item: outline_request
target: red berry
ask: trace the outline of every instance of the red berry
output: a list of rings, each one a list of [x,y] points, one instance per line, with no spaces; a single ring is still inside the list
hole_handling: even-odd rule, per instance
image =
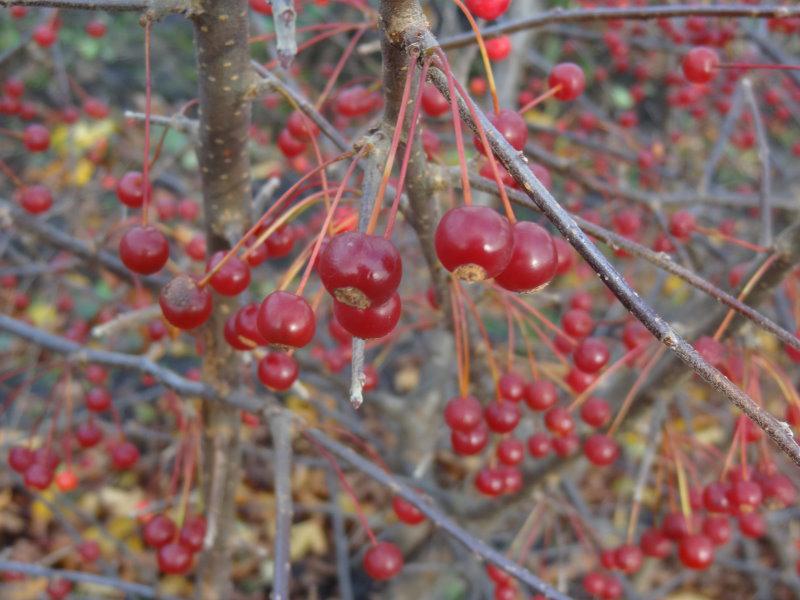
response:
[[[102,21],[98,19],[93,19],[86,23],[85,28],[86,33],[91,37],[96,38],[102,38],[106,33],[107,29],[107,25]]]
[[[375,305],[362,309],[349,306],[337,300],[333,301],[333,311],[336,318],[345,329],[354,336],[364,339],[375,339],[384,337],[393,331],[400,318],[402,310],[402,305],[399,295],[395,292],[393,296],[383,304]]]
[[[191,568],[193,555],[191,551],[183,545],[177,542],[172,542],[160,547],[157,553],[157,558],[159,569],[162,573],[175,575],[184,574]]]
[[[451,443],[453,451],[460,455],[473,455],[482,451],[488,442],[489,432],[488,428],[483,423],[475,428],[466,432],[454,430],[451,433]]]
[[[466,5],[470,12],[476,17],[491,21],[496,19],[506,12],[510,4],[510,0],[467,0]]]
[[[758,538],[763,537],[766,531],[766,523],[762,514],[755,512],[749,512],[738,516],[739,528],[742,534],[746,537],[757,539]]]
[[[281,352],[269,352],[258,362],[258,376],[263,385],[270,389],[278,391],[284,391],[289,389],[298,377],[298,366],[296,361],[291,355]]]
[[[573,431],[575,424],[570,412],[565,407],[553,407],[546,412],[544,419],[547,429],[556,435],[566,435]]]
[[[526,387],[525,400],[530,409],[536,411],[544,411],[552,407],[558,401],[558,394],[556,386],[551,382],[547,380],[539,380],[529,383]]]
[[[20,79],[13,77],[9,77],[3,84],[3,92],[9,96],[15,98],[19,98],[23,95],[25,90],[25,86],[24,82]]]
[[[251,9],[255,12],[266,15],[272,15],[272,8],[271,4],[269,0],[249,0],[249,5]]]
[[[683,241],[689,240],[696,227],[696,221],[693,214],[685,210],[681,210],[673,214],[670,218],[669,225],[670,233],[677,239]]]
[[[669,539],[673,541],[678,541],[686,537],[690,532],[690,528],[686,518],[681,512],[671,512],[664,516],[661,529],[663,534]]]
[[[496,453],[499,461],[505,465],[512,466],[518,465],[524,459],[525,447],[524,443],[516,437],[507,437],[500,441],[496,448]]]
[[[515,402],[519,402],[525,396],[526,384],[523,378],[519,375],[513,372],[505,372],[500,378],[498,386],[501,398]]]
[[[597,397],[590,397],[582,406],[580,412],[581,419],[589,426],[599,428],[606,424],[610,418],[610,407],[606,401]]]
[[[572,337],[577,338],[582,338],[588,336],[594,328],[594,322],[591,316],[587,311],[572,309],[566,312],[562,318],[562,325],[566,333]]]
[[[426,517],[416,506],[399,496],[394,496],[392,500],[392,506],[395,513],[399,520],[405,524],[414,525],[424,522]]]
[[[243,351],[250,351],[254,346],[241,338],[236,327],[237,312],[227,317],[223,330],[223,334],[227,343],[236,350]]]
[[[733,482],[726,495],[731,502],[731,506],[736,510],[742,512],[750,512],[761,504],[763,497],[763,493],[760,485],[756,482],[752,480],[738,480]]]
[[[535,458],[541,458],[549,454],[551,447],[551,439],[546,433],[537,433],[530,436],[527,441],[528,452]]]
[[[111,454],[112,463],[117,470],[127,470],[134,466],[138,461],[140,454],[138,448],[130,442],[126,441],[123,441],[112,447]]]
[[[487,54],[492,61],[498,62],[503,60],[508,57],[512,49],[512,45],[509,37],[505,35],[491,38],[485,40],[485,45]]]
[[[728,517],[723,515],[710,515],[705,518],[703,524],[703,533],[710,538],[713,543],[718,546],[726,544],[731,539],[731,527]]]
[[[706,536],[699,533],[694,535],[688,535],[682,539],[679,545],[679,557],[681,561],[686,567],[696,570],[703,570],[709,567],[714,559],[714,547],[713,542]]]
[[[631,209],[625,209],[615,213],[612,220],[615,230],[620,234],[627,237],[632,237],[638,234],[642,226],[641,217],[638,211]]]
[[[564,380],[575,393],[583,393],[589,386],[593,384],[597,377],[597,374],[587,373],[577,368],[571,368]]]
[[[50,135],[47,128],[39,124],[31,124],[26,127],[23,133],[23,142],[27,149],[31,152],[37,153],[46,151],[50,145]]]
[[[512,584],[503,584],[499,585],[494,588],[493,599],[496,600],[517,600],[519,599],[517,588]]]
[[[71,581],[64,579],[53,579],[47,584],[46,592],[49,600],[65,600],[73,588],[73,584]]]
[[[797,491],[791,479],[782,473],[776,473],[766,476],[760,483],[763,491],[764,498],[772,501],[782,507],[788,507],[795,503],[797,496]]]
[[[512,229],[507,219],[490,208],[483,206],[464,206],[449,210],[440,220],[435,233],[435,246],[437,255],[443,266],[457,277],[467,281],[478,281],[495,277],[507,267],[512,256],[513,248]]]
[[[24,477],[25,485],[33,489],[44,490],[50,486],[54,477],[54,468],[49,465],[35,460],[24,472]]]
[[[223,265],[209,280],[209,284],[220,294],[228,296],[235,296],[244,291],[250,283],[251,278],[250,273],[250,269],[246,262],[236,256],[231,256]],[[226,254],[226,251],[217,251],[210,259],[207,266],[207,272],[212,270],[223,258]]]
[[[303,297],[284,291],[277,291],[268,295],[262,302],[259,308],[257,321],[258,329],[265,341],[269,344],[281,347],[294,348],[301,348],[308,344],[314,336],[316,325],[315,315],[312,308]]]
[[[496,433],[507,433],[514,430],[520,421],[521,415],[521,411],[516,403],[505,401],[493,401],[486,406],[484,410],[484,417],[489,428]]]
[[[235,314],[235,322],[236,332],[239,337],[250,341],[253,345],[262,346],[267,345],[267,341],[258,329],[258,322],[259,304],[255,302],[242,306]]]
[[[484,495],[492,497],[501,495],[504,491],[504,479],[502,474],[499,469],[488,467],[484,467],[476,475],[474,483],[477,490]]]
[[[595,373],[602,369],[608,361],[610,356],[608,348],[605,342],[598,338],[593,338],[589,337],[582,340],[573,353],[573,359],[576,367],[582,371],[588,373]]]
[[[110,408],[112,401],[111,395],[107,389],[100,387],[94,387],[87,392],[85,400],[87,409],[94,412],[101,412]]]
[[[49,23],[40,23],[34,28],[32,36],[34,40],[40,47],[45,48],[52,46],[57,39],[58,32],[52,24],[48,22]]]
[[[25,472],[34,462],[34,452],[27,448],[22,446],[14,446],[10,449],[7,461],[12,470],[21,474]]]
[[[78,552],[82,560],[87,563],[93,563],[101,556],[101,549],[99,543],[93,540],[87,540],[80,543],[77,547]]]
[[[682,68],[686,79],[692,83],[699,84],[707,83],[715,77],[716,73],[716,69],[719,64],[719,57],[716,51],[710,48],[701,46],[693,48],[684,56],[682,63]]]
[[[289,115],[286,127],[290,134],[297,140],[301,142],[309,141],[313,138],[319,137],[320,133],[319,127],[308,117],[302,111],[296,110]]]
[[[306,147],[304,143],[293,136],[288,129],[282,129],[276,141],[278,147],[286,158],[293,158],[299,156],[305,151]]]
[[[665,558],[670,555],[671,547],[671,541],[666,537],[656,528],[652,528],[645,531],[640,538],[640,546],[644,554],[651,557],[658,558]]]
[[[145,525],[142,532],[143,538],[146,544],[154,548],[159,548],[169,543],[175,538],[177,531],[176,523],[169,517],[163,514],[159,514],[152,517]]]
[[[78,425],[75,431],[75,437],[79,444],[83,448],[90,448],[95,446],[102,440],[103,434],[102,430],[96,425],[94,420],[90,419]]]
[[[499,133],[505,137],[509,144],[515,149],[521,151],[524,147],[527,140],[528,132],[527,125],[521,115],[515,111],[508,109],[501,109],[499,112],[492,115],[490,120]],[[481,154],[486,155],[486,150],[479,136],[474,136],[473,141],[475,147]]]
[[[17,198],[19,203],[26,212],[33,214],[40,214],[47,211],[52,205],[53,201],[51,191],[45,185],[34,185],[20,188],[17,193]]]
[[[157,228],[150,226],[142,226],[136,225],[127,230],[119,242],[119,255],[121,260],[129,270],[139,274],[146,275],[158,272],[166,263],[169,258],[169,245],[165,236]]]
[[[116,195],[121,203],[132,208],[139,208],[143,205],[144,199],[144,179],[142,173],[138,171],[128,171],[117,181],[116,188]],[[149,190],[150,195],[153,192]],[[150,186],[148,181],[148,188]]]
[[[386,303],[394,294],[399,286],[402,275],[402,263],[399,253],[393,244],[381,236],[371,235],[358,232],[345,232],[332,238],[320,254],[317,270],[321,280],[327,291],[335,297],[338,301],[355,308],[365,308]]]
[[[598,572],[591,572],[584,576],[582,583],[584,590],[591,596],[601,597],[605,594],[607,579],[603,573]]]
[[[275,259],[281,258],[290,254],[294,245],[295,239],[294,229],[288,226],[282,226],[265,240],[265,246],[268,257]]]
[[[643,556],[642,550],[636,545],[629,544],[618,547],[614,553],[616,566],[622,571],[627,574],[631,574],[637,572],[640,568],[642,564]]]
[[[561,63],[553,67],[548,78],[548,84],[550,88],[560,86],[559,91],[555,93],[555,98],[562,101],[570,101],[575,99],[581,95],[585,88],[585,76],[582,68],[573,63]]]
[[[422,90],[421,101],[422,108],[430,117],[438,117],[443,115],[450,110],[450,103],[439,91],[432,83],[425,83]]]
[[[383,581],[391,579],[397,575],[402,569],[403,565],[403,556],[399,548],[394,544],[390,542],[378,542],[370,547],[364,555],[363,563],[364,569],[368,576],[377,581]]]
[[[556,273],[557,259],[557,252],[551,236],[544,228],[535,223],[524,221],[520,221],[513,225],[512,232],[512,252],[510,261],[504,270],[495,277],[496,283],[505,289],[516,292],[529,293],[539,290],[550,282]]]
[[[483,409],[479,401],[474,396],[468,396],[464,397],[457,397],[450,399],[445,407],[444,414],[444,418],[446,423],[452,430],[462,432],[468,432],[474,430],[482,423],[483,413]]]
[[[179,540],[180,544],[189,550],[194,553],[198,552],[202,549],[206,531],[206,521],[204,517],[200,516],[191,516],[186,519],[179,532]]]
[[[610,437],[606,435],[597,433],[592,435],[587,438],[584,444],[584,451],[589,461],[598,466],[606,466],[614,462],[619,457],[619,448],[616,442]]]
[[[212,298],[210,292],[205,288],[200,288],[194,280],[187,275],[178,275],[169,282],[161,291],[159,297],[159,303],[164,317],[170,324],[179,329],[187,330],[196,328],[206,322],[210,316],[212,309]]]

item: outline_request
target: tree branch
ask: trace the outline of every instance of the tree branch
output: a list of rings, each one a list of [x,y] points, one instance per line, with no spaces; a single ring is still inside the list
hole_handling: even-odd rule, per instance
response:
[[[157,15],[172,13],[179,13],[188,14],[192,8],[190,0],[0,0],[0,7],[17,6],[104,11],[112,12],[127,11],[150,11]]]
[[[273,464],[276,520],[274,546],[274,576],[272,596],[273,600],[289,600],[289,584],[291,576],[290,550],[291,530],[293,512],[291,482],[292,457],[291,434],[291,415],[284,411],[273,411],[269,419],[274,455]]]

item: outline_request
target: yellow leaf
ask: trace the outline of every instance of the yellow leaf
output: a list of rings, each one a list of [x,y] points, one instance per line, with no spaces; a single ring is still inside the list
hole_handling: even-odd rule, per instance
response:
[[[94,164],[89,160],[84,158],[79,160],[75,168],[70,177],[70,181],[73,185],[80,186],[86,185],[91,179],[94,172]]]
[[[314,553],[318,555],[324,555],[327,551],[327,543],[322,520],[315,517],[306,521],[293,525],[290,532],[290,556],[293,561],[299,559],[310,553]]]
[[[28,316],[36,327],[45,329],[49,329],[56,325],[58,316],[53,303],[39,302],[35,302],[28,308]]]

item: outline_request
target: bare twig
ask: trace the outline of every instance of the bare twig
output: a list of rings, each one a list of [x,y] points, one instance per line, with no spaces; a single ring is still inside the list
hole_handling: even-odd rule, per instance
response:
[[[146,322],[156,318],[160,318],[162,313],[159,305],[155,304],[146,307],[130,311],[123,313],[108,321],[92,328],[91,333],[93,337],[100,338],[114,334],[123,329],[139,326]]]
[[[272,0],[273,18],[276,34],[276,49],[278,58],[281,65],[284,69],[289,67],[297,53],[297,46],[295,29],[296,19],[296,13],[293,0]]]
[[[291,415],[284,411],[276,411],[271,414],[269,423],[272,436],[272,443],[274,454],[273,466],[276,507],[276,519],[274,549],[274,574],[272,600],[289,600],[289,584],[291,576],[291,566],[289,553],[291,537],[291,528],[293,512],[291,485],[292,453],[291,438]]]
[[[192,7],[190,2],[186,0],[0,0],[0,7],[17,6],[104,11],[114,12],[125,11],[152,11],[157,14],[180,13],[188,13]]]
[[[325,472],[329,498],[332,506],[332,519],[334,543],[336,555],[336,566],[339,589],[340,600],[354,600],[353,587],[350,572],[348,541],[344,520],[338,501],[339,484],[337,476],[329,466]]]
[[[741,83],[745,101],[752,115],[758,148],[758,155],[761,168],[759,182],[761,229],[759,243],[764,246],[771,245],[773,237],[773,225],[771,201],[772,187],[772,180],[769,145],[762,115],[753,92],[752,81],[748,78],[744,78]]]
[[[718,137],[707,161],[704,167],[703,174],[699,187],[700,193],[705,193],[710,189],[714,173],[724,153],[725,148],[729,139],[732,134],[743,107],[743,90],[741,84],[737,88],[733,96],[730,108],[725,116],[722,124],[719,129]]]

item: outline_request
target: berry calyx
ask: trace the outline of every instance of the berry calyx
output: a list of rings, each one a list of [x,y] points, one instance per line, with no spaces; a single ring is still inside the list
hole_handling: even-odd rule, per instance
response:
[[[193,329],[205,323],[211,315],[212,307],[212,299],[211,294],[207,289],[199,287],[196,281],[187,275],[182,274],[172,279],[161,291],[159,297],[159,303],[164,317],[170,324],[179,329],[186,330]]]
[[[362,309],[386,303],[398,289],[402,275],[402,261],[394,244],[382,237],[353,231],[340,234],[331,239],[320,254],[317,269],[320,278],[327,291],[340,302],[352,307]]]

